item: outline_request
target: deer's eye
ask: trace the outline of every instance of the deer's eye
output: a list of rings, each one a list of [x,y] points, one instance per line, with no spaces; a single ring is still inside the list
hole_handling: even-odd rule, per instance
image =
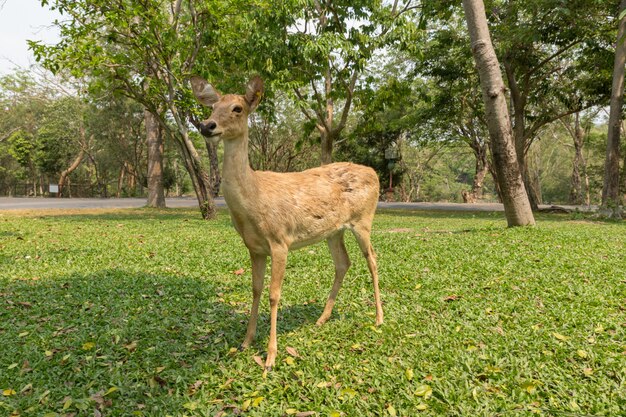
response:
[[[242,106],[237,105],[233,107],[232,111],[236,113],[241,113],[243,110]]]

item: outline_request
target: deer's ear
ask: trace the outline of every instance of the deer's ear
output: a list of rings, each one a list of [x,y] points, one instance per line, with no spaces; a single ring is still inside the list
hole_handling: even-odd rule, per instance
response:
[[[206,80],[201,77],[197,76],[191,76],[191,83],[193,92],[197,100],[202,104],[207,106],[211,106],[217,102],[221,97],[220,93],[210,84]]]
[[[250,107],[250,113],[258,106],[264,91],[263,81],[260,76],[256,75],[251,78],[247,85],[245,97],[246,101]]]

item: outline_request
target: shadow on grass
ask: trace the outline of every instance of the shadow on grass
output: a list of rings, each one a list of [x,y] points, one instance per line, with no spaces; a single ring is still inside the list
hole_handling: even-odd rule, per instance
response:
[[[74,326],[76,330],[69,332],[97,338],[106,333],[118,335],[120,340],[146,340],[158,345],[162,343],[171,344],[170,349],[185,351],[187,343],[208,340],[207,335],[217,335],[229,346],[236,346],[243,340],[249,315],[250,300],[235,303],[228,300],[228,291],[211,282],[179,276],[136,274],[123,270],[112,269],[98,271],[88,275],[77,274],[50,278],[44,280],[34,279],[0,282],[0,289],[4,295],[0,302],[15,319],[17,326],[13,327],[6,322],[0,323],[0,335],[20,331],[17,327],[37,329],[40,342],[55,341],[59,329]],[[288,306],[279,309],[279,332],[289,332],[317,320],[323,309],[323,299],[320,303]],[[260,311],[258,339],[267,339],[263,327],[269,327],[269,312]],[[210,354],[218,354],[223,349],[217,345],[208,343],[202,350]]]
[[[107,269],[85,275],[73,274],[41,280],[0,281],[0,344],[5,348],[0,350],[0,363],[8,365],[15,362],[19,365],[0,375],[0,387],[20,387],[29,383],[38,388],[36,394],[49,390],[49,398],[57,405],[48,409],[57,410],[67,396],[88,398],[95,393],[117,387],[124,395],[124,400],[113,407],[119,415],[130,415],[136,403],[152,403],[152,410],[159,405],[170,412],[179,411],[190,385],[199,379],[223,379],[238,366],[255,366],[252,360],[235,359],[240,355],[251,356],[265,350],[269,327],[269,318],[267,312],[261,314],[255,344],[245,352],[233,354],[231,348],[239,346],[245,336],[250,300],[242,303],[229,300],[229,291],[220,287],[219,283],[170,275],[136,274],[117,269]],[[297,305],[284,307],[279,314],[279,333],[291,332],[316,320],[322,309],[319,305]],[[29,402],[27,396],[8,398],[16,410],[36,406],[36,395],[31,395],[35,403]]]

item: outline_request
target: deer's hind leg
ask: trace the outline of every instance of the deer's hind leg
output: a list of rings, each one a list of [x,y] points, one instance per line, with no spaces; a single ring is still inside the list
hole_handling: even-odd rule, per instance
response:
[[[316,325],[323,325],[330,317],[339,291],[346,273],[350,266],[350,262],[344,242],[344,231],[342,230],[327,239],[327,243],[335,266],[335,279],[325,307],[320,317],[317,321]]]
[[[383,323],[383,313],[378,282],[378,276],[376,260],[376,256],[372,246],[370,238],[371,232],[371,226],[367,224],[358,224],[352,229],[361,251],[366,259],[371,276],[374,290],[374,295],[376,310],[376,325],[379,325]]]

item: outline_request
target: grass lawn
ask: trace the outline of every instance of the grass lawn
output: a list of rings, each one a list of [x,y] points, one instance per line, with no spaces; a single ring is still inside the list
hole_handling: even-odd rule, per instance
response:
[[[427,416],[626,415],[626,223],[601,223],[570,215],[540,215],[537,228],[506,229],[503,214],[470,214],[385,211],[377,214],[372,239],[378,258],[385,324],[374,328],[373,293],[366,265],[351,234],[346,238],[353,265],[347,275],[331,320],[319,329],[315,324],[330,289],[334,270],[325,243],[290,253],[279,315],[279,352],[276,368],[265,376],[257,361],[264,356],[269,330],[269,296],[264,293],[256,344],[244,353],[234,350],[244,338],[251,298],[250,267],[247,251],[224,211],[215,222],[202,222],[196,210],[142,210],[0,213],[0,416],[284,416]]]

